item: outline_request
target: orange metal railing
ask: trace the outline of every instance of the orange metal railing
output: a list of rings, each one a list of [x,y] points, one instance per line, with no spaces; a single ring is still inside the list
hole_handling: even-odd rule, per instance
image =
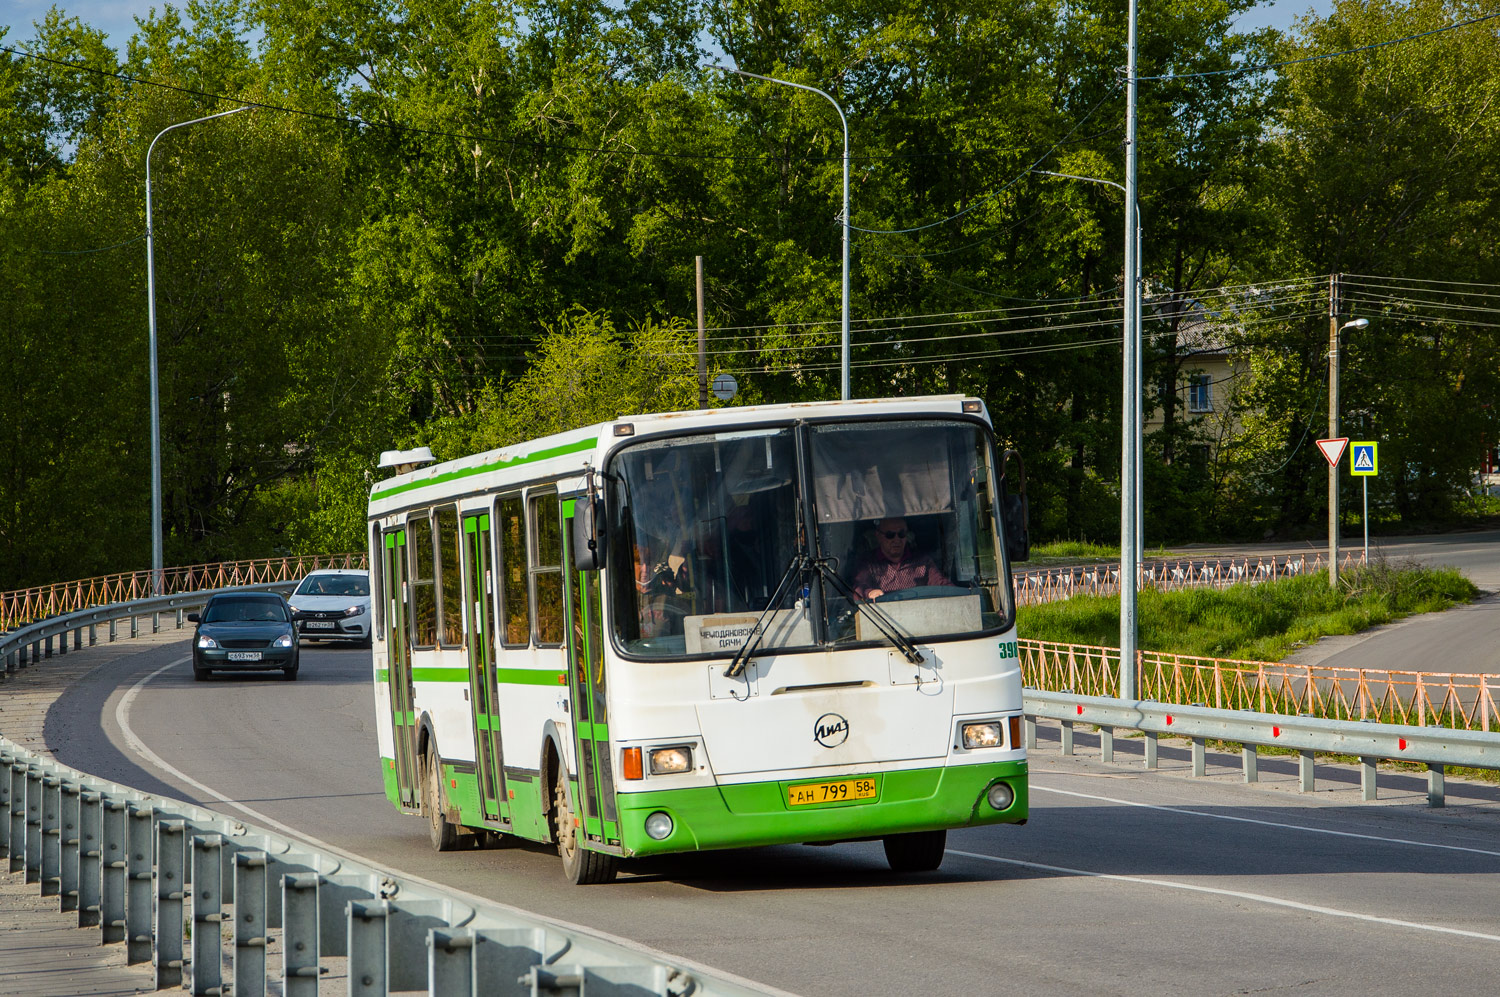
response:
[[[0,630],[8,630],[58,614],[152,596],[152,571],[145,569],[0,593]],[[331,568],[367,568],[367,553],[359,552],[333,555],[285,556],[164,568],[162,594],[167,595],[229,586],[259,584],[296,580],[310,571]]]
[[[1482,674],[1342,668],[1210,658],[1140,650],[1137,686],[1141,698],[1158,702],[1344,720],[1372,720],[1416,726],[1441,726],[1464,730],[1500,732],[1500,712],[1495,704],[1500,691],[1500,674]],[[1030,688],[1106,697],[1118,695],[1119,651],[1113,648],[1024,640],[1019,642],[1024,685]]]

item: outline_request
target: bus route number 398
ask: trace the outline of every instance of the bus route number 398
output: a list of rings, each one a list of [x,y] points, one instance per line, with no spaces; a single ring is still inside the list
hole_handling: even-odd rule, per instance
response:
[[[878,791],[876,782],[872,777],[828,782],[806,784],[788,787],[788,805],[795,806],[868,800],[875,798]]]

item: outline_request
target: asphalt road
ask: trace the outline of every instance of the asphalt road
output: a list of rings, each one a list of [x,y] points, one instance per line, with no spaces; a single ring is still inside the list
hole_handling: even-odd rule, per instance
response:
[[[1492,992],[1500,942],[1500,787],[1449,781],[1449,808],[1426,809],[1421,778],[1383,776],[1382,801],[1361,805],[1355,771],[1320,767],[1319,793],[1296,794],[1293,764],[1264,758],[1258,785],[1246,786],[1224,758],[1207,779],[1190,779],[1186,749],[1164,743],[1162,772],[1142,772],[1138,743],[1117,747],[1118,765],[1105,766],[1080,735],[1081,756],[1063,757],[1049,728],[1032,759],[1033,815],[1029,824],[951,833],[947,860],[937,874],[902,877],[889,872],[878,844],[779,847],[631,862],[617,884],[581,888],[566,886],[552,850],[527,845],[439,855],[429,849],[421,820],[398,814],[382,796],[376,759],[369,652],[306,646],[299,682],[251,675],[193,682],[184,641],[129,653],[92,671],[51,708],[44,732],[59,761],[116,781],[282,825],[383,866],[628,938],[780,988],[803,994],[1009,993],[1230,994],[1286,989],[1317,994]]]

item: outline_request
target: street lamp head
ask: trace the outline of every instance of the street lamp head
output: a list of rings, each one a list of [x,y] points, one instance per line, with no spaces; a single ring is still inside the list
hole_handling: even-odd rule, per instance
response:
[[[1358,329],[1365,329],[1369,324],[1369,320],[1365,318],[1361,318],[1348,321],[1341,328],[1341,330]]]

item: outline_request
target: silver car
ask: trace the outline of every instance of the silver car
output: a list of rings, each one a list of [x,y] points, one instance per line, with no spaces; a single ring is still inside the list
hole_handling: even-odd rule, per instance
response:
[[[371,591],[369,571],[354,569],[331,569],[310,572],[287,599],[298,615],[300,637],[307,640],[334,640],[354,642],[363,647],[369,647],[371,642]]]

